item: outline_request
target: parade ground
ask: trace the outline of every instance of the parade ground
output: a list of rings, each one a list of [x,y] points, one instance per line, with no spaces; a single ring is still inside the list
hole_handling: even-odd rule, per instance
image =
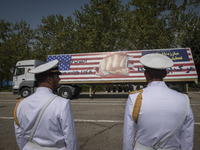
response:
[[[75,123],[76,128],[76,132],[79,148],[79,150],[122,150],[123,132],[123,121],[125,108],[128,95],[127,93],[97,93],[92,100],[87,93],[83,93],[78,97],[71,100],[71,105]],[[13,123],[14,123],[13,114],[13,110],[16,103],[20,96],[2,92],[0,95],[0,150],[19,150],[16,142]],[[194,116],[195,127],[194,134],[194,146],[193,150],[200,150],[200,92],[190,92],[188,93],[190,101]]]

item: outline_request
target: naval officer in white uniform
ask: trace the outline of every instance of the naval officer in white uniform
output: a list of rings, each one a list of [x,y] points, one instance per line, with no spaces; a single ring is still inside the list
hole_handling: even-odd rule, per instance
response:
[[[133,92],[129,95],[126,106],[125,113],[123,135],[123,150],[185,150],[192,150],[193,146],[193,141],[194,123],[193,114],[190,105],[188,96],[168,88],[163,79],[167,75],[166,69],[173,66],[173,63],[171,59],[161,54],[148,54],[143,56],[139,61],[144,65],[145,71],[144,73],[148,84],[146,88],[137,92]]]
[[[58,60],[55,60],[37,67],[29,72],[36,74],[36,79],[38,83],[38,87],[35,93],[17,103],[14,112],[14,116],[15,120],[14,124],[17,143],[20,149],[21,150],[38,150],[42,149],[53,150],[77,150],[78,148],[73,117],[71,109],[70,100],[57,96],[52,92],[58,87],[58,83],[60,80],[59,75],[61,74],[58,70]],[[41,109],[44,109],[43,113],[41,113]],[[48,107],[44,108],[45,104]]]

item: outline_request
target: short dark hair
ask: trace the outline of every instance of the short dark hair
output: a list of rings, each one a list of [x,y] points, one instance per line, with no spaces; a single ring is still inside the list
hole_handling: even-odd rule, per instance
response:
[[[149,68],[144,66],[145,70],[148,74],[150,77],[150,78],[155,79],[163,79],[165,76],[167,72],[166,69],[155,69]]]
[[[44,72],[37,74],[35,74],[35,76],[37,83],[37,87],[40,83],[45,82],[46,82],[47,77],[52,77],[56,74],[61,75],[61,71],[60,73],[57,65],[56,67],[53,68]]]
[[[39,74],[35,74],[36,82],[37,80],[37,85],[38,85],[43,82],[46,82],[47,77],[53,77],[53,75],[57,74],[55,73],[41,73]]]

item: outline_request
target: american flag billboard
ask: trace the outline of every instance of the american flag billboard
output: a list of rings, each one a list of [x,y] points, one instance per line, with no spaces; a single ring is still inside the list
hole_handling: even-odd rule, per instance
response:
[[[144,71],[143,65],[139,61],[142,56],[151,53],[160,53],[167,56],[172,59],[174,63],[173,67],[168,69],[168,73],[165,79],[167,81],[197,81],[197,74],[196,70],[191,51],[189,48],[180,48],[178,49],[167,49],[145,50],[122,51],[112,52],[88,53],[71,54],[49,55],[47,61],[48,62],[56,59],[59,60],[59,70],[63,73],[60,76],[61,82],[76,83],[114,83],[137,82],[145,82]]]

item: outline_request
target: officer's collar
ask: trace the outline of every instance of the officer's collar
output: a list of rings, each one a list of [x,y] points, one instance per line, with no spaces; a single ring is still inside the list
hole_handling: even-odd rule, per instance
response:
[[[148,87],[153,86],[167,86],[164,81],[153,81],[149,83],[148,86]]]

